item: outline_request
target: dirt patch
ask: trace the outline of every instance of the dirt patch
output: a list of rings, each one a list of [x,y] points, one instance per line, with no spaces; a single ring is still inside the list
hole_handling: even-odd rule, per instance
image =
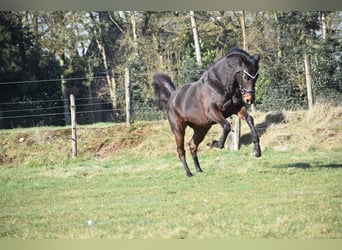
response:
[[[130,150],[136,147],[144,141],[150,134],[149,129],[146,129],[148,124],[140,124],[140,126],[132,126],[128,128],[126,125],[117,125],[103,129],[96,129],[93,131],[87,131],[87,137],[82,138],[88,140],[89,140],[90,133],[94,133],[96,135],[93,139],[90,145],[87,150],[94,154],[94,156],[101,158],[105,158],[112,155],[118,151]]]

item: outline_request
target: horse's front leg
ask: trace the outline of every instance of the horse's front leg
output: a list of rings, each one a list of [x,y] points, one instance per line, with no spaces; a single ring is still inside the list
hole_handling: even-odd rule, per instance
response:
[[[246,120],[247,123],[251,131],[252,140],[254,144],[254,148],[252,152],[252,155],[256,157],[260,157],[261,155],[261,151],[259,143],[259,137],[256,130],[254,123],[254,120],[252,116],[248,114],[248,113],[245,107],[242,107],[238,114],[237,114],[240,119]]]
[[[223,148],[224,146],[224,144],[228,135],[231,130],[231,127],[229,123],[224,117],[221,110],[215,107],[217,106],[213,105],[213,107],[209,116],[212,120],[213,121],[220,124],[222,127],[222,133],[220,138],[218,141],[214,140],[211,144],[208,144],[209,146],[219,148]]]
[[[223,121],[222,119],[221,125],[223,129],[222,132],[220,139],[218,141],[216,140],[212,141],[212,143],[208,146],[219,148],[221,149],[224,148],[224,144],[226,139],[228,135],[231,130],[231,126],[230,126],[229,122],[228,122],[224,119]]]

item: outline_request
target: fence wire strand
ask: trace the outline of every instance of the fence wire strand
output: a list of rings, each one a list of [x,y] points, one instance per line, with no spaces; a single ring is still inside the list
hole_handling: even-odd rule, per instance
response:
[[[59,121],[63,120],[65,116],[70,116],[70,100],[61,97],[61,99],[33,100],[27,100],[12,102],[6,102],[0,103],[0,129],[6,121],[13,121],[13,125],[17,119],[27,120],[34,119],[36,120],[26,123],[32,126],[39,124],[43,117],[48,117]],[[122,96],[118,97],[118,101],[117,105],[113,105],[111,99],[100,96],[91,96],[87,97],[76,97],[76,114],[79,118],[86,119],[84,124],[103,121],[119,122],[123,121],[126,114],[125,103]],[[156,108],[152,95],[145,98],[144,94],[131,97],[131,110],[130,108],[131,119],[138,120],[150,119],[155,120],[165,118],[165,114]],[[340,106],[341,102],[340,95],[342,91],[342,83],[337,81],[330,83],[313,83],[313,89],[314,99],[316,103],[327,103],[331,102]],[[256,102],[256,108],[264,111],[278,109],[291,109],[306,108],[306,96],[302,94],[301,96],[289,96],[281,102],[271,99],[265,104]],[[18,82],[0,82],[0,84],[41,83],[46,82],[57,82],[61,79],[49,79],[47,80],[17,81]],[[124,73],[119,73],[114,76],[121,79],[117,81],[117,85],[124,85]],[[274,86],[280,93],[284,93],[290,87],[286,85]],[[133,76],[135,82],[139,82],[139,77],[145,78],[148,73],[138,74]],[[296,84],[291,83],[298,93],[305,93],[305,86],[300,89]],[[90,79],[85,77],[66,78],[67,81],[86,80]],[[92,79],[104,79],[103,72],[98,72],[97,76],[92,77]],[[91,118],[90,115],[96,115],[106,116],[102,118]],[[167,73],[176,74],[180,73],[176,71]],[[194,68],[194,72],[199,70]],[[258,93],[258,83],[256,87]]]

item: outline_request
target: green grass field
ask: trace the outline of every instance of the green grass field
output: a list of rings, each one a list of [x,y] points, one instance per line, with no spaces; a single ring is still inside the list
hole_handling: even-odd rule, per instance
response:
[[[0,239],[45,239],[94,238],[135,239],[145,238],[162,239],[197,238],[214,239],[325,238],[342,238],[342,182],[341,127],[342,115],[341,108],[335,108],[330,121],[318,118],[302,111],[285,113],[285,120],[277,124],[271,124],[261,137],[263,153],[261,158],[250,157],[252,146],[247,143],[237,152],[210,149],[204,144],[219,135],[220,127],[214,127],[200,148],[199,156],[204,173],[200,173],[191,178],[186,177],[184,170],[176,155],[174,140],[166,121],[136,123],[130,128],[120,125],[103,125],[81,127],[79,133],[79,157],[71,160],[68,128],[40,128],[0,132],[0,193]],[[256,123],[262,124],[266,114],[256,114]],[[243,125],[243,136],[248,133],[247,126]],[[189,156],[190,169],[195,173],[192,162]],[[314,120],[314,125],[307,126]]]

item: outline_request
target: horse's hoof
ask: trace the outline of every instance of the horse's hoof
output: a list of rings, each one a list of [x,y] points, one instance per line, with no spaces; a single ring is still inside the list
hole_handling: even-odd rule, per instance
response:
[[[212,142],[207,144],[207,146],[212,147],[217,147],[218,145],[218,141],[214,141],[216,140],[212,141]]]
[[[208,143],[207,145],[213,148],[214,146],[214,148],[218,148],[222,149],[224,147],[221,145],[219,145],[219,142],[215,140],[213,141],[211,142],[213,143]]]
[[[188,177],[192,177],[194,175],[190,172],[188,173],[187,174]]]
[[[261,151],[259,150],[255,150],[252,152],[252,156],[257,157],[261,157]]]

